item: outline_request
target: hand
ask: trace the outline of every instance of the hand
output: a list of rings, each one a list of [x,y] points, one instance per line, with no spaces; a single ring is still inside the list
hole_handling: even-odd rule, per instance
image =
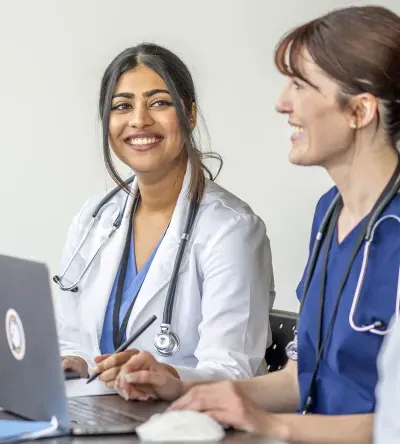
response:
[[[241,392],[237,383],[230,381],[225,381],[195,386],[191,389],[183,396],[172,404],[168,410],[195,410],[206,414],[222,424],[230,426],[243,431],[261,434],[268,434],[275,416],[267,413],[255,406],[252,402],[245,394]]]
[[[88,366],[86,362],[83,358],[76,356],[66,356],[62,358],[62,368],[65,370],[70,370],[79,373],[80,377],[83,378],[87,378],[88,376]]]
[[[91,369],[92,373],[100,373],[98,379],[104,382],[108,388],[114,388],[116,379],[123,365],[128,362],[131,357],[140,352],[136,349],[131,349],[126,351],[111,355],[109,354],[99,356],[95,357],[96,366]]]
[[[145,401],[151,398],[160,400],[171,401],[177,399],[183,392],[183,385],[176,371],[171,367],[165,364],[159,363],[149,352],[140,352],[132,357],[122,368],[117,378],[115,388],[120,395],[127,400],[129,399]]]

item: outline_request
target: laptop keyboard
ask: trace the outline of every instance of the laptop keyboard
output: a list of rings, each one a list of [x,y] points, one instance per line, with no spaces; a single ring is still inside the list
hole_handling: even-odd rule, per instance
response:
[[[68,401],[68,408],[71,422],[74,426],[75,424],[82,425],[109,425],[126,424],[143,423],[146,419],[137,415],[131,415],[109,406],[94,405],[90,401],[83,398],[70,398]]]

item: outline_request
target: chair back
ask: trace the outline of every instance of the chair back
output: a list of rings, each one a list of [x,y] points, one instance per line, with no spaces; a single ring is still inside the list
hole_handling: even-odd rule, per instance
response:
[[[272,344],[266,349],[266,359],[268,371],[271,372],[281,369],[286,363],[288,358],[287,358],[285,349],[288,343],[293,340],[298,316],[298,313],[279,310],[271,310],[270,315],[270,325],[272,333]]]

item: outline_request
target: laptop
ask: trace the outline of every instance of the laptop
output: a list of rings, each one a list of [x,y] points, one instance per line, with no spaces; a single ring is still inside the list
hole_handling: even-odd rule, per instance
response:
[[[136,427],[148,419],[128,412],[122,412],[119,407],[98,402],[93,398],[86,397],[66,398],[65,377],[61,364],[49,275],[46,265],[42,263],[0,255],[0,382],[0,407],[11,413],[32,420],[49,421],[56,416],[59,426],[59,434],[87,435],[129,433],[134,431]]]

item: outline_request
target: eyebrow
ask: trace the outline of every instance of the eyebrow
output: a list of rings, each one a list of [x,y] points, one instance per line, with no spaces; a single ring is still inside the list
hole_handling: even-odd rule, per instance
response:
[[[142,96],[148,98],[155,95],[159,93],[165,93],[171,95],[169,91],[166,89],[153,89],[142,93]],[[112,99],[114,99],[120,97],[128,99],[133,99],[135,98],[135,94],[128,92],[123,92],[113,95]]]

